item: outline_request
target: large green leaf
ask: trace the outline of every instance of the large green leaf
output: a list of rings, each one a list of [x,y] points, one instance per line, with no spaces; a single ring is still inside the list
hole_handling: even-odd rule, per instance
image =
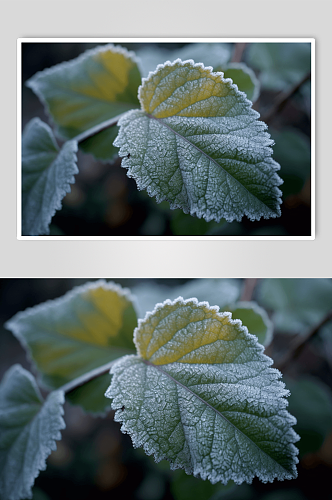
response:
[[[273,310],[273,321],[276,329],[282,331],[292,333],[305,333],[311,327],[319,323],[327,313],[331,310],[332,300],[332,282],[331,278],[323,279],[292,279],[264,279],[259,289],[260,300],[263,306]]]
[[[57,65],[36,74],[26,83],[37,95],[45,105],[55,124],[58,134],[65,139],[70,139],[87,130],[99,124],[128,110],[139,106],[137,91],[141,81],[141,76],[133,53],[121,47],[110,44],[87,51],[74,60]],[[117,133],[116,127],[112,127],[87,140],[79,146],[86,152],[92,153],[95,157],[105,160],[111,160],[117,151],[112,145]]]
[[[158,203],[167,199],[172,209],[180,208],[185,212],[208,221],[225,219],[229,222],[242,219],[244,214],[251,220],[280,217],[281,191],[277,188],[282,182],[276,171],[281,167],[271,157],[271,141],[265,124],[257,120],[259,114],[251,108],[251,103],[230,80],[225,80],[221,73],[215,73],[198,62],[177,60],[160,66],[144,80],[138,94],[143,109],[126,112],[119,121],[120,131],[114,144],[120,148],[119,155],[123,157],[122,166],[128,169],[127,175],[135,179],[139,189],[146,189],[150,196],[155,196]]]
[[[55,212],[61,208],[61,203],[66,193],[70,191],[70,184],[75,182],[74,175],[78,173],[76,161],[77,142],[73,140],[65,143],[60,151],[50,127],[38,118],[33,118],[24,129],[22,145],[22,235],[32,235],[49,234],[49,225]]]
[[[41,380],[49,388],[58,388],[74,379],[127,353],[134,352],[133,331],[137,323],[135,311],[128,291],[114,284],[101,280],[75,288],[62,297],[19,313],[5,324],[28,350],[32,359],[42,376]],[[68,395],[72,402],[82,405],[88,411],[101,412],[110,404],[103,395],[109,383],[109,375],[106,374],[84,385]]]
[[[14,365],[6,373],[0,386],[0,495],[3,500],[16,500],[26,498],[32,498],[32,486],[40,471],[46,469],[46,459],[52,451],[56,449],[55,440],[61,440],[61,431],[65,426],[62,416],[63,412],[64,395],[62,391],[56,391],[51,393],[44,402],[33,376],[19,365]]]
[[[230,313],[218,313],[218,307],[210,307],[207,302],[200,303],[195,299],[184,300],[180,298],[173,302],[167,300],[162,304],[158,304],[152,313],[148,314],[135,331],[135,343],[137,347],[137,356],[126,356],[115,362],[111,370],[112,382],[106,394],[112,401],[116,421],[122,423],[121,431],[130,434],[135,447],[142,446],[147,454],[153,454],[157,462],[165,458],[170,461],[172,469],[184,468],[186,472],[202,479],[209,479],[212,483],[233,481],[238,484],[251,481],[257,475],[263,482],[296,478],[297,450],[294,445],[298,438],[291,426],[297,422],[286,410],[288,392],[279,380],[280,372],[269,367],[273,361],[262,353],[263,348],[238,320],[232,320]]]

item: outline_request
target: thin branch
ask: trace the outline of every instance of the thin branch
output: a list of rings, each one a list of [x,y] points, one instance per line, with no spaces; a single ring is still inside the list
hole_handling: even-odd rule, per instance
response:
[[[236,42],[235,47],[231,61],[232,62],[237,62],[235,63],[241,62],[244,50],[246,46],[246,43],[237,43]]]
[[[286,354],[282,357],[280,361],[276,363],[275,367],[282,371],[287,367],[289,363],[297,357],[303,349],[308,341],[309,341],[315,336],[316,336],[321,327],[331,320],[332,320],[332,310],[321,320],[321,322],[315,326],[305,335],[299,335],[295,338],[291,344],[289,349]]]
[[[85,131],[73,138],[73,140],[75,140],[79,143],[89,138],[106,129],[116,125],[119,120],[123,115],[125,113],[121,113],[123,114],[118,115],[95,126]]]
[[[104,374],[109,373],[110,369],[112,365],[117,359],[108,363],[86,373],[62,386],[58,389],[63,391],[67,394],[80,387],[86,383]]]
[[[275,115],[283,108],[286,103],[299,89],[305,82],[311,78],[311,72],[309,71],[299,82],[292,86],[288,91],[282,92],[277,96],[273,105],[267,113],[259,118],[266,123],[272,120]]]
[[[258,280],[257,278],[246,278],[245,281],[243,290],[242,294],[240,298],[241,301],[250,301],[252,298],[255,288],[257,284]]]

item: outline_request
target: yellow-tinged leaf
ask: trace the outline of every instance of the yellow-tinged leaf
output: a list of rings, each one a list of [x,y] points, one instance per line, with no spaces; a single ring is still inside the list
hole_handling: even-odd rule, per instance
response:
[[[198,309],[196,301],[187,301],[180,307],[178,302],[165,301],[162,309],[156,309],[151,317],[139,322],[139,326],[135,333],[135,343],[140,356],[156,365],[160,365],[174,362],[193,363],[216,363],[231,362],[238,353],[234,348],[234,340],[239,347],[244,336],[243,336],[240,322],[232,320],[230,313],[219,313],[217,308],[210,308],[207,303],[201,303]]]
[[[236,93],[232,84],[231,80],[224,79],[222,73],[213,73],[211,67],[205,68],[202,63],[193,65],[193,61],[189,60],[184,62],[177,60],[171,65],[158,66],[159,70],[155,73],[151,73],[147,79],[143,79],[143,84],[140,88],[139,93],[139,97],[143,111],[152,114],[157,118],[166,118],[172,116],[197,117],[210,117],[224,115],[227,111],[230,103],[226,104],[222,98]]]
[[[122,166],[128,169],[127,176],[135,179],[139,189],[146,189],[150,196],[155,196],[158,203],[168,200],[171,209],[181,208],[184,213],[203,218],[208,222],[213,220],[240,221],[245,214],[250,220],[268,219],[280,216],[281,192],[278,187],[283,182],[277,174],[280,167],[271,157],[273,142],[266,130],[266,125],[258,120],[259,114],[252,108],[252,104],[230,79],[224,79],[222,73],[214,73],[212,69],[192,60],[182,61],[178,59],[172,63],[168,61],[149,74],[148,78],[144,78],[138,92],[142,110],[132,110],[122,115],[118,122],[120,129],[114,145],[120,147],[119,154],[122,158]]]
[[[172,469],[182,468],[189,474],[208,480],[213,484],[221,482],[225,485],[230,479],[238,485],[245,481],[251,483],[255,476],[265,483],[275,480],[294,479],[297,475],[296,467],[298,451],[294,445],[299,438],[292,428],[296,421],[286,410],[288,392],[279,380],[281,373],[271,367],[272,360],[263,354],[263,348],[238,320],[232,320],[230,313],[219,313],[219,308],[193,298],[186,300],[181,297],[172,302],[168,300],[156,305],[155,309],[140,321],[134,335],[138,355],[125,356],[115,362],[111,367],[112,381],[105,395],[112,400],[112,407],[115,411],[114,419],[122,424],[121,431],[130,434],[135,447],[142,446],[148,455],[153,454],[156,461],[168,459]]]
[[[59,64],[36,74],[25,83],[31,88],[46,106],[47,112],[51,115],[59,135],[66,139],[75,137],[87,130],[126,111],[138,107],[137,91],[141,81],[141,77],[134,53],[128,51],[122,47],[109,44],[86,51],[76,59]],[[111,127],[81,143],[80,147],[85,151],[91,153],[98,158],[109,160],[117,153],[112,144],[116,136],[116,127]]]
[[[23,345],[27,346],[32,359],[41,373],[43,382],[51,388],[57,388],[84,374],[89,371],[105,364],[127,353],[134,352],[133,332],[137,322],[136,314],[129,291],[113,283],[108,283],[103,280],[99,280],[73,289],[61,298],[50,301],[19,313],[6,323],[6,327],[13,332]],[[103,395],[107,381],[103,380],[100,392],[95,398],[100,402],[95,405],[95,411],[102,411],[107,405],[107,401]],[[75,402],[91,410],[91,403],[88,393],[83,391],[80,397],[75,396]]]

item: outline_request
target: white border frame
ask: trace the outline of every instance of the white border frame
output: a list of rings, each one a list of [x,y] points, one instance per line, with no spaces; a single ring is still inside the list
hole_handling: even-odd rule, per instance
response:
[[[239,240],[252,240],[256,241],[263,240],[315,240],[315,234],[315,38],[254,38],[250,37],[242,38],[144,38],[127,38],[17,38],[17,45],[17,240],[24,240],[87,240],[100,241],[133,240],[176,241],[216,241]],[[21,49],[22,43],[87,43],[95,43],[171,43],[175,42],[184,43],[235,43],[239,42],[246,43],[311,43],[311,49],[311,236],[224,236],[220,235],[212,236],[90,236],[21,236],[21,208],[22,204],[21,189],[21,158],[22,152],[21,148],[22,126],[22,70]]]

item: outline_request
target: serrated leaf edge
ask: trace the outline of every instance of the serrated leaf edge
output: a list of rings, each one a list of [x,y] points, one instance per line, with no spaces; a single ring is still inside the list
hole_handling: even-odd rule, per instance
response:
[[[177,64],[184,67],[189,64],[194,68],[199,68],[209,70],[211,75],[219,77],[219,81],[227,84],[230,88],[235,90],[243,99],[243,103],[252,114],[254,119],[263,126],[262,134],[263,132],[272,147],[274,143],[269,132],[267,132],[267,124],[259,119],[260,115],[256,110],[252,109],[252,102],[248,99],[246,94],[238,89],[238,85],[234,84],[231,78],[224,78],[224,73],[220,71],[214,72],[212,66],[206,66],[202,63],[195,63],[192,58],[184,61],[178,58],[172,62],[168,61],[162,64],[158,64],[155,70],[149,72],[148,76],[142,78],[142,83],[138,89],[138,98],[141,105],[141,111],[149,118],[149,114],[144,107],[141,96],[143,89],[144,83],[149,81],[159,70],[165,67],[171,67]],[[139,190],[146,190],[150,197],[155,197],[158,204],[164,201],[168,201],[172,210],[179,208],[186,214],[202,218],[208,222],[215,220],[218,222],[223,218],[229,223],[235,220],[241,222],[243,216],[234,217],[222,213],[218,219],[213,215],[207,216],[203,210],[188,210],[172,201],[168,200],[163,194],[159,195],[155,188],[151,187],[147,180],[141,181],[136,174],[132,174],[131,170],[131,165],[127,165],[126,157],[128,153],[125,149],[119,150],[118,155],[122,157],[121,166],[128,169],[127,176],[135,180]],[[273,176],[275,183],[271,190],[271,194],[275,197],[276,208],[272,209],[266,205],[257,198],[261,203],[269,209],[269,213],[263,215],[259,214],[255,215],[252,211],[245,208],[243,213],[252,221],[263,219],[276,218],[281,216],[282,192],[278,187],[284,183],[277,173],[281,167],[272,157],[273,150],[270,146],[271,153],[269,157],[271,162],[270,168],[273,170]],[[130,110],[119,120],[118,125],[120,128],[127,115],[137,110]],[[119,143],[119,134],[114,141],[112,146],[123,148],[123,145]],[[175,135],[176,133],[172,128],[163,123],[162,119],[150,115],[155,119],[172,130]],[[249,195],[255,197],[252,193],[248,191]],[[222,168],[218,163],[218,168]],[[240,183],[242,188],[245,187]]]
[[[160,367],[147,360],[141,355],[137,340],[137,334],[140,326],[149,321],[150,317],[164,307],[164,305],[191,304],[198,306],[206,307],[215,312],[220,319],[228,317],[230,324],[236,325],[246,333],[257,349],[262,361],[268,368],[268,370],[276,376],[276,382],[282,391],[282,395],[278,399],[282,404],[282,408],[285,412],[289,404],[286,398],[290,396],[290,391],[286,388],[285,383],[280,380],[282,374],[277,368],[270,368],[274,361],[263,353],[264,348],[258,341],[257,336],[250,334],[247,327],[238,319],[233,319],[230,311],[219,312],[219,306],[210,306],[207,301],[200,302],[195,298],[185,299],[179,297],[173,301],[167,298],[163,303],[157,303],[152,312],[147,312],[144,319],[138,319],[138,325],[134,331],[134,340],[137,350],[137,355],[128,355],[121,358],[118,362],[125,359],[134,358],[139,359],[147,365],[150,365],[162,372],[166,376],[170,377],[175,383],[180,383],[167,373]],[[115,410],[114,421],[121,423],[121,432],[130,435],[134,448],[142,447],[147,455],[153,455],[156,462],[164,460],[169,461],[171,470],[180,469],[185,467],[172,463],[167,456],[156,452],[137,434],[133,435],[122,418],[121,414],[122,402],[118,399],[116,402],[111,393],[111,384],[104,395],[112,400],[112,409]],[[289,429],[292,436],[293,440],[289,445],[293,453],[293,462],[291,472],[276,462],[285,472],[284,477],[279,477],[275,474],[273,478],[267,479],[262,477],[261,473],[254,475],[249,483],[246,479],[235,484],[241,484],[244,482],[251,484],[255,476],[259,478],[264,482],[272,482],[278,477],[279,480],[290,479],[295,479],[297,475],[296,465],[299,461],[297,457],[299,451],[294,444],[301,438],[294,430],[293,427],[297,422],[296,418],[288,412],[291,422]],[[117,362],[112,367],[110,371],[111,376],[115,373]],[[253,442],[257,448],[258,447],[262,453],[266,453],[269,458],[274,459],[261,449]],[[232,477],[227,480],[225,484],[231,479],[235,482],[237,481]],[[193,474],[190,472],[185,469],[186,474]],[[200,478],[200,474],[194,476]],[[227,418],[223,416],[227,421]]]

